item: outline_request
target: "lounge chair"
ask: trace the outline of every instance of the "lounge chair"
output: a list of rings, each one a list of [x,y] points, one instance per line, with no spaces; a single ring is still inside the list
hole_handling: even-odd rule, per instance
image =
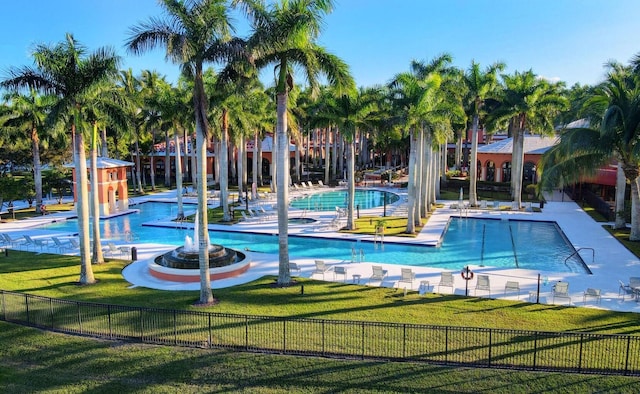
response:
[[[336,266],[333,271],[334,273],[334,280],[335,280],[337,275],[342,275],[343,277],[343,279],[346,283],[347,275],[347,268],[345,267],[340,266]]]
[[[507,291],[517,291],[518,297],[519,300],[520,291],[519,282],[515,281],[507,281],[505,285],[504,295],[505,294],[506,296]]]
[[[29,247],[33,246],[35,252],[35,249],[36,245],[32,238],[28,235],[23,235],[24,241],[17,246],[20,247],[24,246],[27,249],[25,250],[29,250]]]
[[[293,271],[297,271],[297,275],[300,276],[301,272],[301,270],[297,263],[289,263],[289,267],[290,275],[291,276]]]
[[[318,180],[318,186],[320,187],[325,188],[328,186],[324,185],[324,184],[322,180]]]
[[[624,283],[623,281],[619,280],[619,296],[622,295],[624,301],[626,295],[630,295],[633,297],[632,298],[637,295],[633,288],[632,289],[630,285]]]
[[[4,238],[10,245],[11,246],[15,246],[19,245],[21,240],[16,238],[12,238],[9,234],[5,233],[3,234],[2,234]]]
[[[315,268],[311,275],[312,276],[316,274],[322,274],[324,281],[324,276],[325,274],[329,269],[323,260],[315,260]]]
[[[583,302],[586,306],[587,298],[590,297],[595,298],[598,304],[600,304],[601,300],[601,290],[599,289],[591,288],[587,288],[584,293],[583,296]]]
[[[51,237],[55,247],[57,247],[60,253],[64,253],[64,250],[69,250],[73,249],[73,248],[70,241],[65,242],[61,241],[58,237]]]
[[[369,280],[369,282],[374,281],[380,281],[382,285],[382,283],[388,272],[387,270],[383,270],[382,266],[374,266],[376,265],[372,266],[372,275]]]
[[[491,295],[490,288],[490,283],[489,276],[487,275],[477,275],[477,279],[476,286],[474,291],[474,295],[476,294],[478,290],[485,291],[489,292],[489,296]]]
[[[454,280],[453,273],[451,272],[442,272],[440,281],[438,284],[438,292],[440,292],[439,288],[442,286],[446,287],[450,287],[452,290],[452,294],[454,291]]]
[[[114,243],[110,242],[108,242],[107,245],[108,247],[103,249],[103,253],[106,257],[108,255],[112,256],[117,253],[118,255],[122,255],[122,250],[117,247]]]
[[[411,270],[413,269],[406,268],[402,268],[401,271],[401,278],[398,282],[398,287],[400,287],[400,283],[408,283],[410,289],[413,289],[413,283],[415,279],[415,273]]]
[[[555,299],[556,297],[561,298],[565,298],[569,299],[569,303],[571,303],[571,297],[568,290],[569,284],[568,282],[557,282],[554,286],[552,290],[552,303],[555,303]]]
[[[47,242],[47,240],[40,239],[38,238],[34,238],[36,239],[32,239],[32,241],[34,244],[34,250],[36,245],[37,246],[40,247],[41,252],[46,247],[48,247]]]
[[[75,239],[71,238],[70,240],[69,238],[69,242],[71,246],[71,250],[75,249],[79,249],[80,247],[79,241]]]

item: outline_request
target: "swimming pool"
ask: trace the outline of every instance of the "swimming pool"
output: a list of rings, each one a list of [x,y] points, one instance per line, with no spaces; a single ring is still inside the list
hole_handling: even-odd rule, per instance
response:
[[[348,195],[346,190],[336,190],[311,194],[296,198],[291,201],[290,206],[294,208],[305,209],[311,211],[320,211],[333,210],[337,207],[342,208],[347,208],[347,197]],[[369,209],[384,206],[386,197],[386,204],[390,205],[398,201],[400,197],[396,193],[378,190],[356,189],[354,198],[355,202],[355,206],[359,206],[360,209]]]
[[[439,248],[386,242],[383,248],[371,242],[295,236],[289,237],[289,253],[292,258],[318,258],[338,260],[425,266],[457,271],[466,265],[481,265],[505,268],[520,268],[556,272],[587,272],[579,256],[575,255],[565,265],[565,260],[575,252],[555,223],[512,220],[501,220],[452,217]],[[132,231],[140,238],[135,242],[148,242],[182,246],[186,235],[193,236],[193,229],[176,229],[153,227],[153,223],[176,215],[176,204],[149,202],[137,205],[140,212],[101,221],[103,239],[123,240],[127,231]],[[247,248],[251,251],[278,254],[278,236],[242,232],[210,231],[211,242],[240,250]],[[48,225],[46,229],[69,232],[77,232],[77,220],[69,220]],[[185,205],[185,212],[195,212],[195,205]]]

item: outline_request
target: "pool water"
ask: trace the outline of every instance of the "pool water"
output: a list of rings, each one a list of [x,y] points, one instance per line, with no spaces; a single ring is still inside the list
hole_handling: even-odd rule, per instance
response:
[[[297,198],[290,203],[290,207],[312,211],[318,211],[335,210],[336,207],[341,208],[347,208],[348,203],[347,198],[348,195],[346,190],[338,190],[311,194]],[[386,197],[386,205],[394,204],[400,198],[397,194],[385,191],[361,189],[356,189],[354,198],[355,202],[355,206],[359,206],[360,209],[369,209],[384,206]]]
[[[329,260],[359,261],[432,267],[450,270],[459,270],[466,265],[481,265],[505,268],[518,268],[556,272],[588,272],[582,261],[576,254],[565,262],[575,251],[555,223],[509,220],[499,220],[452,217],[439,248],[386,242],[383,247],[369,242],[295,236],[289,236],[289,254],[291,258],[321,258]],[[147,202],[134,207],[140,212],[100,221],[103,239],[125,240],[127,232],[133,232],[137,238],[135,242],[146,242],[182,246],[186,235],[193,236],[193,230],[155,227],[154,222],[174,217],[177,211],[176,204]],[[278,237],[274,235],[219,231],[210,231],[210,242],[241,250],[247,248],[251,251],[278,254]],[[46,229],[69,232],[77,232],[77,220],[69,220],[48,225]],[[196,205],[185,205],[185,214],[196,212]]]

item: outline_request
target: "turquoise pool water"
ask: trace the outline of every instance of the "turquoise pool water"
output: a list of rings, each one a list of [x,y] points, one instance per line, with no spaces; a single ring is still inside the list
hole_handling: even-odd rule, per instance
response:
[[[573,254],[574,250],[555,223],[526,221],[461,218],[453,217],[450,222],[440,248],[392,243],[385,243],[383,248],[370,242],[291,236],[289,240],[289,253],[292,258],[319,258],[351,261],[361,259],[368,262],[423,266],[454,270],[459,270],[467,264],[558,272],[587,272],[581,259],[575,255],[565,264],[565,259]],[[101,221],[103,239],[124,240],[126,232],[131,231],[140,239],[135,242],[152,242],[178,246],[183,244],[186,235],[193,236],[193,230],[162,228],[151,226],[154,222],[176,215],[176,204],[149,202],[136,206],[141,212]],[[273,235],[232,232],[210,231],[210,242],[241,250],[248,248],[253,251],[278,254],[278,237]],[[47,225],[47,229],[68,232],[78,232],[76,219]],[[195,205],[185,205],[185,212],[195,212]]]
[[[335,191],[331,191],[316,193],[296,198],[290,203],[290,207],[312,211],[320,211],[335,210],[336,207],[343,208],[347,208],[347,190],[339,190]],[[389,192],[377,190],[356,189],[355,194],[355,205],[360,207],[360,209],[369,209],[383,206],[385,203],[385,196],[387,200],[386,205],[394,204],[400,198],[397,194]]]

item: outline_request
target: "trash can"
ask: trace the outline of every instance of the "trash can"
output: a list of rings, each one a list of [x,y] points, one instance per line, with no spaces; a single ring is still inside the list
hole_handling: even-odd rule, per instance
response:
[[[131,250],[131,261],[137,261],[137,249],[136,247],[132,247]]]
[[[539,205],[541,210],[542,209],[544,208],[544,200],[540,200]]]

